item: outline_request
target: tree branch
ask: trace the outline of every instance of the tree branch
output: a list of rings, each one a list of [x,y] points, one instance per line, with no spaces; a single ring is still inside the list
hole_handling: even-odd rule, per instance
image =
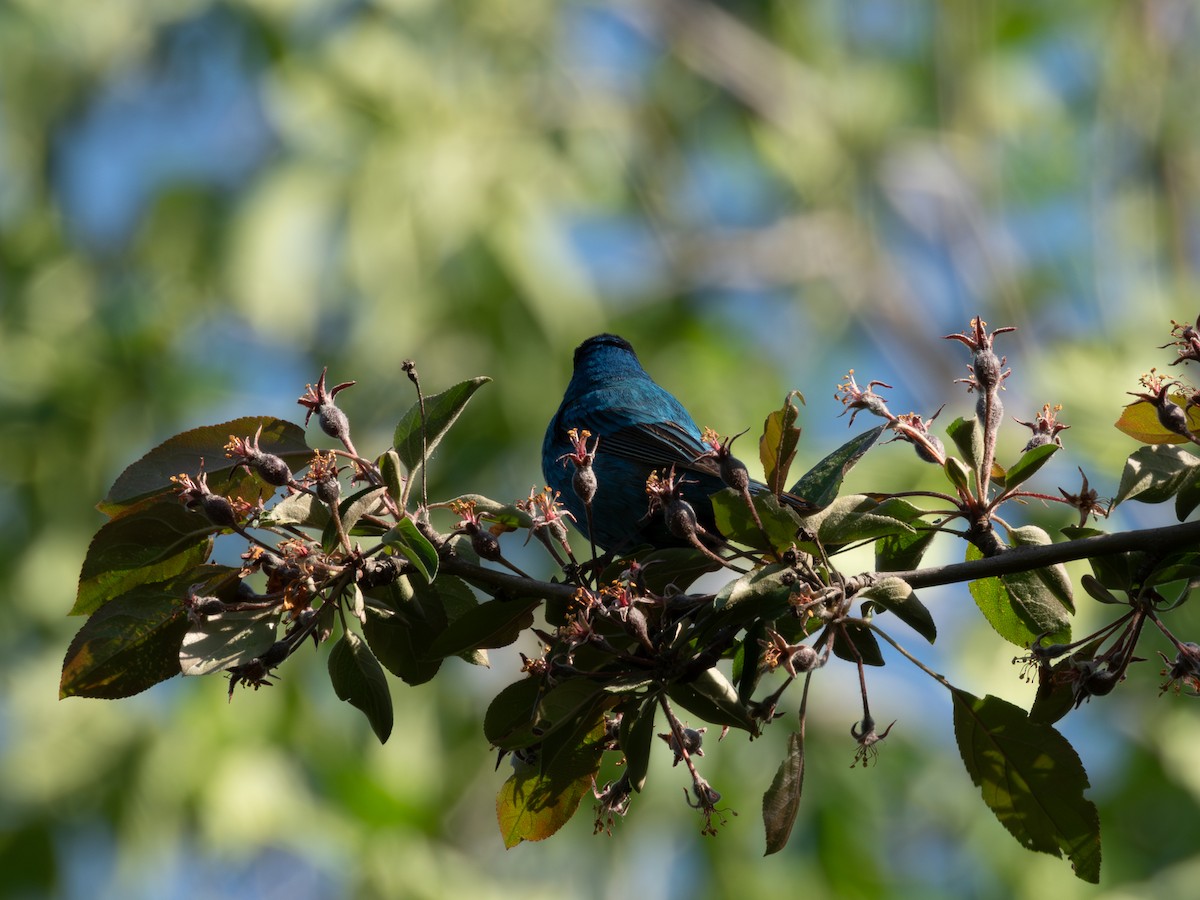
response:
[[[1011,549],[995,557],[916,570],[878,572],[861,575],[847,582],[851,593],[885,577],[900,578],[915,588],[957,583],[1021,572],[1086,558],[1136,551],[1162,553],[1200,546],[1200,520],[1178,525],[1109,534],[1039,546],[1027,546]],[[576,595],[577,586],[522,577],[454,559],[442,561],[442,571],[456,575],[486,590],[497,590],[516,596],[569,600]]]

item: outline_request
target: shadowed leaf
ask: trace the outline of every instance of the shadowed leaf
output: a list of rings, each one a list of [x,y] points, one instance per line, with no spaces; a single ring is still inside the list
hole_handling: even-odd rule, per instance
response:
[[[1069,859],[1078,878],[1091,883],[1099,882],[1100,862],[1099,820],[1095,806],[1082,795],[1088,784],[1086,773],[1073,747],[1052,726],[1031,721],[1022,709],[990,695],[981,699],[958,689],[952,689],[955,733],[962,759],[973,781],[981,790],[983,799],[1001,823],[1026,848]]]
[[[762,803],[766,840],[766,849],[764,855],[770,855],[783,849],[789,840],[800,805],[804,775],[804,738],[800,732],[789,734],[787,754],[781,762],[770,787],[764,794]]]
[[[386,677],[383,668],[362,639],[354,631],[346,631],[329,653],[328,668],[332,685],[338,698],[350,703],[364,713],[381,743],[386,742],[393,728],[393,709]]]

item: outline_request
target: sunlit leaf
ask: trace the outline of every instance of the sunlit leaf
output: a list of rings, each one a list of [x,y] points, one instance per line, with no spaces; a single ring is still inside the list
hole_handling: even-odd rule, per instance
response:
[[[821,460],[790,488],[789,492],[807,501],[817,508],[822,509],[835,501],[838,496],[845,476],[875,443],[887,426],[881,425],[855,437]]]
[[[760,550],[775,551],[785,549],[794,543],[801,523],[795,512],[786,506],[782,506],[774,494],[762,493],[753,496],[752,500],[766,534],[766,540],[750,512],[744,497],[739,493],[727,488],[714,494],[710,497],[718,530],[729,540]]]
[[[969,583],[968,587],[980,610],[998,634],[1019,647],[1027,647],[1039,636],[1046,635],[1045,640],[1052,642],[1065,642],[1070,640],[1070,613],[1035,572],[1023,572],[1004,576],[978,579]],[[968,545],[966,555],[968,561],[982,558],[982,553],[973,545]]]
[[[498,825],[506,848],[510,849],[523,841],[538,841],[552,836],[573,816],[583,798],[591,792],[593,780],[599,768],[605,728],[601,722],[571,752],[560,754],[558,763],[551,772],[540,773],[537,765],[514,759],[514,772],[498,792],[496,804]]]
[[[1115,428],[1145,445],[1187,443],[1187,438],[1165,428],[1159,420],[1157,409],[1151,402],[1139,400],[1125,407],[1115,424]],[[1187,408],[1188,398],[1180,393],[1169,395],[1172,401],[1186,410],[1189,428],[1195,431],[1200,430],[1200,408],[1195,407]]]
[[[954,722],[955,733],[962,759],[974,783],[981,788],[983,799],[999,820],[1025,848],[1069,859],[1079,879],[1098,884],[1100,868],[1099,820],[1095,806],[1082,795],[1089,785],[1083,766],[1073,747],[1051,726],[1031,721],[1022,709],[991,695],[981,699],[953,688]]]
[[[201,513],[189,511],[176,501],[167,501],[148,505],[105,523],[93,538],[82,567],[76,600],[70,615],[91,614],[110,599],[126,592],[137,585],[164,581],[204,563],[211,552],[213,537],[220,529]]]
[[[1130,499],[1136,499],[1144,503],[1159,503],[1171,498],[1182,488],[1190,483],[1197,477],[1200,458],[1180,447],[1163,445],[1141,447],[1128,457],[1121,479],[1119,490],[1113,502],[1113,506]]]
[[[782,493],[801,433],[795,425],[800,411],[792,399],[797,398],[803,403],[803,395],[798,391],[791,391],[785,398],[784,406],[771,413],[764,422],[764,430],[759,443],[760,458],[768,487],[775,494]]]
[[[266,527],[296,525],[324,529],[330,520],[329,508],[310,493],[298,492],[285,497],[265,512],[262,523]]]
[[[857,599],[868,601],[893,613],[931,643],[936,640],[937,632],[935,623],[927,607],[919,601],[909,585],[898,578],[884,578],[857,594]]]
[[[412,519],[405,516],[382,536],[381,541],[391,549],[402,555],[415,567],[426,583],[432,582],[436,577],[439,566],[439,552],[423,534]]]
[[[834,500],[832,504],[807,520],[807,527],[815,529],[819,540],[828,548],[898,533],[912,533],[915,529],[907,523],[915,520],[922,514],[921,510],[905,501],[897,499],[887,499],[881,500],[863,495],[848,495]]]
[[[1064,565],[1056,564],[1032,570],[1031,574],[1035,575],[1064,607],[1070,613],[1074,612],[1073,592],[1072,583]],[[1053,542],[1049,534],[1035,524],[1011,529],[1007,532],[1013,547],[1030,546],[1047,546]]]
[[[977,469],[983,454],[983,439],[982,428],[977,418],[964,419],[960,417],[956,419],[947,426],[946,432],[956,447],[972,469]]]
[[[223,486],[233,472],[234,462],[225,456],[225,447],[231,436],[252,437],[261,423],[263,430],[258,443],[262,451],[280,456],[294,469],[307,464],[313,453],[305,441],[304,430],[293,423],[271,417],[247,417],[190,430],[172,437],[126,468],[114,483],[99,507],[106,514],[114,516],[153,495],[172,491],[171,477],[183,473],[197,475],[202,458],[210,487],[217,493],[225,492]]]
[[[444,391],[424,398],[425,416],[425,452],[431,456],[443,437],[459,416],[475,392],[482,386],[492,380],[488,377],[482,376],[459,383]],[[411,475],[422,462],[422,433],[420,404],[415,402],[402,417],[396,427],[393,440],[394,448]]]
[[[275,643],[279,614],[278,609],[260,610],[224,613],[205,617],[204,621],[192,625],[184,636],[179,654],[179,666],[184,676],[198,676],[224,670],[255,658]]]
[[[1048,443],[1031,449],[1023,453],[1020,459],[1006,471],[1001,486],[1009,490],[1014,489],[1029,478],[1039,470],[1059,448],[1058,444]]]

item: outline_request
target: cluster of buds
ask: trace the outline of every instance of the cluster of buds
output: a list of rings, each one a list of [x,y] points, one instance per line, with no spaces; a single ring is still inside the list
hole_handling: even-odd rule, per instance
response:
[[[572,428],[567,432],[573,448],[570,452],[559,457],[558,461],[569,460],[575,468],[572,480],[573,491],[586,506],[590,506],[598,487],[593,465],[599,444],[599,436],[588,447],[588,440],[593,436],[589,430]]]
[[[569,559],[574,563],[574,556],[569,544],[566,523],[568,519],[575,521],[575,516],[561,505],[559,493],[547,486],[539,493],[532,487],[528,498],[518,502],[517,507],[531,516],[531,523],[526,541],[535,534],[547,548],[559,565],[563,566],[563,561],[555,547],[561,547]]]
[[[1190,360],[1200,362],[1200,334],[1192,323],[1180,323],[1172,320],[1171,334],[1175,339],[1164,345],[1160,345],[1163,349],[1174,346],[1178,351],[1178,356],[1170,365],[1175,365]]]
[[[186,508],[201,511],[213,524],[223,528],[236,528],[249,506],[240,500],[237,506],[246,507],[240,511],[228,497],[214,493],[209,487],[207,474],[204,470],[202,459],[201,466],[196,478],[184,473],[172,476],[170,480],[176,485],[177,496]]]
[[[851,416],[847,426],[852,426],[859,411],[865,411],[893,422],[897,418],[888,411],[885,399],[873,391],[876,386],[891,389],[893,385],[877,380],[870,381],[865,390],[858,386],[854,377],[854,370],[850,369],[842,383],[838,385],[834,397],[844,406],[843,415],[850,410]]]
[[[327,368],[323,370],[316,386],[307,385],[305,394],[296,401],[308,410],[305,417],[305,426],[315,412],[320,426],[326,434],[342,443],[352,455],[357,456],[351,441],[348,417],[336,404],[334,399],[339,392],[354,385],[354,381],[340,383],[332,388],[325,388]]]
[[[1061,403],[1053,407],[1047,403],[1035,417],[1033,423],[1013,418],[1015,422],[1031,429],[1033,435],[1022,450],[1026,452],[1040,446],[1052,443],[1061,447],[1063,443],[1058,433],[1071,427],[1057,421],[1057,415],[1062,409]]]
[[[225,447],[227,457],[235,461],[235,468],[241,467],[248,471],[252,469],[265,481],[274,488],[293,485],[293,475],[285,461],[277,455],[268,453],[261,450],[259,443],[263,428],[260,424],[253,438],[243,438],[232,435]]]
[[[1164,429],[1185,438],[1190,441],[1200,443],[1200,439],[1193,432],[1189,424],[1188,410],[1193,406],[1200,405],[1200,395],[1194,393],[1186,402],[1186,406],[1181,406],[1171,397],[1171,390],[1180,386],[1180,382],[1158,374],[1156,369],[1152,368],[1149,373],[1142,375],[1138,381],[1146,392],[1127,392],[1139,399],[1147,402],[1154,406],[1158,420]]]

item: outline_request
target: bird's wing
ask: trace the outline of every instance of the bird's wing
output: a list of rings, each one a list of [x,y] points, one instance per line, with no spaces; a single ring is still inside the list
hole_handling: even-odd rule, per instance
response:
[[[707,449],[685,428],[674,422],[661,422],[630,425],[611,431],[602,443],[600,452],[606,451],[657,468],[675,466],[678,471],[700,472],[720,478],[719,467],[714,459],[703,456]]]

